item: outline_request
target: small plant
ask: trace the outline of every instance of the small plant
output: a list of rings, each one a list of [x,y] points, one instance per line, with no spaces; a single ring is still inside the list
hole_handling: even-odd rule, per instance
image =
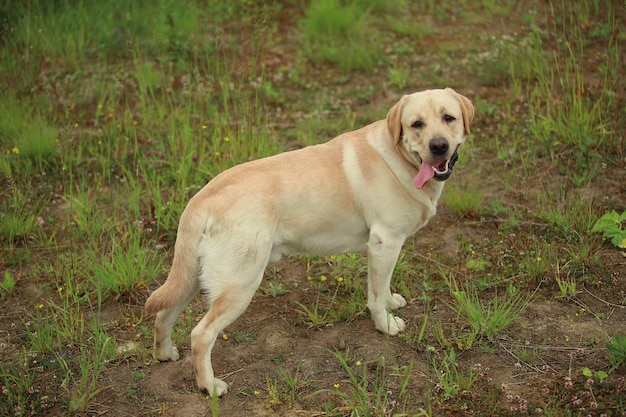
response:
[[[587,367],[583,367],[581,371],[583,376],[587,379],[585,384],[588,394],[592,401],[593,407],[597,407],[598,402],[594,393],[593,387],[596,381],[602,383],[607,376],[608,376],[606,372],[602,371],[593,371]]]
[[[289,293],[289,289],[287,285],[281,282],[276,284],[272,282],[268,282],[268,284],[262,289],[263,293],[272,297],[275,298]]]
[[[517,354],[517,358],[522,362],[528,364],[533,364],[539,359],[539,355],[536,349],[532,349],[522,348]]]
[[[606,372],[599,370],[601,371],[593,371],[589,368],[588,367],[584,367],[581,371],[583,375],[584,376],[588,378],[594,378],[601,382],[608,376]]]
[[[483,195],[481,191],[472,186],[454,184],[454,186],[447,188],[443,196],[443,200],[450,210],[459,218],[474,218],[479,217],[482,211],[481,207],[483,200]]]
[[[72,413],[80,413],[85,412],[88,408],[92,399],[100,393],[112,387],[112,385],[100,386],[99,385],[101,375],[107,367],[109,360],[114,357],[115,351],[113,343],[110,337],[103,331],[99,328],[99,322],[94,320],[91,326],[92,335],[90,341],[94,344],[87,349],[81,349],[78,372],[72,369],[72,363],[63,356],[59,356],[57,360],[63,372],[64,378],[70,384],[66,387],[68,400],[68,410]]]
[[[539,282],[547,278],[548,275],[552,272],[551,267],[554,256],[553,250],[547,244],[541,248],[538,248],[535,253],[529,251],[525,255],[522,261],[522,269],[528,276],[531,281]]]
[[[576,280],[568,274],[563,278],[561,278],[560,269],[557,264],[557,273],[555,279],[559,289],[559,295],[556,297],[565,301],[569,300],[573,297],[578,293]]]
[[[302,361],[296,366],[295,371],[291,372],[290,370],[280,367],[278,370],[278,375],[287,387],[287,389],[283,391],[281,396],[290,406],[308,386],[312,382],[311,375],[311,371],[301,371]]]
[[[295,303],[300,307],[300,310],[295,310],[300,314],[304,315],[307,320],[308,325],[312,327],[318,328],[332,324],[333,322],[332,318],[329,317],[329,313],[328,308],[320,305],[319,300],[319,293],[315,305],[309,307],[299,302]]]
[[[91,281],[98,290],[99,294],[106,296],[112,293],[118,296],[129,293],[144,285],[148,284],[162,272],[164,260],[157,251],[146,247],[142,240],[141,231],[135,228],[129,231],[127,236],[121,239],[115,238],[112,243],[112,248],[109,256],[100,256],[99,262],[94,263],[91,267],[92,275]]]
[[[337,0],[317,0],[311,2],[305,13],[305,17],[301,22],[304,44],[304,50],[307,57],[315,61],[329,62],[337,64],[341,69],[349,71],[359,69],[370,70],[383,58],[381,46],[372,40],[376,32],[367,22],[368,15],[364,7],[356,2],[341,2]]]
[[[47,121],[39,114],[41,109],[37,109],[36,104],[27,100],[19,99],[12,94],[6,94],[0,105],[0,147],[5,147],[11,151],[7,153],[7,163],[3,171],[7,173],[13,172],[35,171],[47,168],[54,164],[58,150],[56,130],[48,125]]]
[[[466,263],[466,265],[467,269],[476,272],[485,272],[492,265],[491,262],[481,258],[477,258],[473,259],[469,259]]]
[[[482,376],[486,376],[489,371],[489,368],[482,369],[482,364],[476,364],[465,374],[459,369],[459,365],[456,359],[456,353],[452,347],[449,353],[445,351],[439,362],[434,358],[432,362],[435,373],[435,378],[436,382],[433,388],[433,392],[440,402],[455,397],[460,393],[469,391],[474,383]]]
[[[39,392],[33,388],[36,377],[31,368],[32,356],[25,349],[14,354],[13,363],[0,366],[0,383],[3,394],[2,400],[0,403],[0,415],[23,415],[18,410],[32,410],[34,415],[44,415],[48,407],[44,405]]]
[[[409,415],[404,408],[404,400],[408,395],[407,390],[413,368],[409,366],[398,367],[394,372],[387,373],[385,360],[383,356],[367,361],[351,360],[348,355],[335,351],[335,355],[348,377],[345,383],[349,388],[344,388],[343,383],[334,383],[332,393],[341,398],[352,412],[351,416],[405,415]],[[396,392],[389,389],[391,377],[397,378],[399,388]],[[426,414],[421,410],[412,410],[411,415],[421,416]]]
[[[626,335],[621,335],[615,334],[610,342],[607,342],[606,345],[609,352],[609,358],[612,365],[611,372],[621,366],[626,364]]]
[[[405,89],[409,80],[410,72],[407,68],[397,67],[399,68],[389,68],[389,86],[396,87],[401,90]]]
[[[463,290],[454,279],[450,279],[448,283],[451,293],[457,303],[456,307],[446,303],[450,309],[454,311],[468,323],[471,329],[471,335],[478,337],[483,337],[490,341],[499,333],[511,324],[528,306],[530,302],[530,297],[526,298],[519,295],[517,296],[504,298],[496,294],[489,302],[482,302],[479,297],[478,292],[473,286]]]
[[[270,409],[273,409],[282,403],[282,397],[277,380],[268,376],[266,377],[267,399],[267,404]]]
[[[239,330],[241,331],[237,331],[234,335],[234,339],[238,342],[251,342],[257,334],[251,330]]]
[[[10,200],[3,201],[0,207],[0,240],[4,240],[10,243],[22,240],[25,240],[35,234],[39,226],[41,213],[34,201],[36,197],[31,193],[26,191],[15,182],[10,182],[9,188],[9,192],[11,196]],[[25,183],[24,188],[29,187],[30,183]]]
[[[626,210],[620,214],[614,211],[613,211],[604,215],[597,220],[592,229],[593,232],[601,232],[605,238],[610,238],[613,245],[620,248],[626,249],[626,227],[624,227],[622,223],[626,220]]]
[[[7,295],[12,293],[15,287],[15,280],[14,278],[8,270],[6,270],[4,276],[2,283],[0,283],[0,296],[3,298]]]

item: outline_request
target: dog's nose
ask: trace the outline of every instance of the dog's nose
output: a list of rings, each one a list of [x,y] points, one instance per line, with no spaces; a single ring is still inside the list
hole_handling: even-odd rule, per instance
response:
[[[432,154],[437,155],[442,155],[448,152],[449,146],[448,140],[442,137],[436,137],[438,138],[433,138],[429,143],[429,148]]]

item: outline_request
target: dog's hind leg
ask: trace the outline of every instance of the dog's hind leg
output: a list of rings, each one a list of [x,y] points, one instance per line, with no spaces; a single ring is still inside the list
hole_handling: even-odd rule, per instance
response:
[[[160,361],[177,361],[179,357],[178,349],[173,345],[171,337],[172,329],[180,313],[197,293],[199,288],[196,281],[195,286],[191,288],[186,298],[179,303],[170,308],[159,311],[156,315],[155,324],[154,345],[156,358]]]
[[[191,332],[191,343],[192,357],[198,388],[205,391],[212,396],[220,396],[228,392],[228,385],[219,379],[215,378],[211,360],[211,353],[218,336],[223,329],[232,323],[245,311],[261,281],[262,271],[253,282],[246,281],[247,286],[237,284],[226,287],[212,300],[210,310]]]
[[[220,396],[228,392],[228,384],[215,377],[211,361],[211,352],[220,333],[226,327],[232,323],[246,310],[262,280],[264,271],[270,256],[271,242],[262,243],[257,240],[254,245],[246,247],[239,246],[240,242],[248,239],[241,239],[233,244],[224,242],[217,253],[209,254],[203,261],[203,271],[200,284],[209,296],[210,310],[191,332],[191,340],[192,360],[195,372],[198,388],[205,391],[212,396]],[[236,253],[233,257],[232,251]]]

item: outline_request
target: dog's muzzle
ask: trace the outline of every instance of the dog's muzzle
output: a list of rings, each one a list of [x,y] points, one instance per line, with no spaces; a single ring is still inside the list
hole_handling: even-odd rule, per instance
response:
[[[416,189],[422,189],[429,180],[433,178],[438,181],[445,181],[450,177],[453,171],[453,167],[458,159],[457,148],[449,159],[441,159],[431,164],[422,160],[417,175],[413,178],[413,183]]]
[[[434,179],[440,181],[444,181],[448,179],[451,175],[453,171],[453,168],[458,159],[458,155],[457,148],[449,160],[443,160],[437,165],[433,165],[434,175]]]

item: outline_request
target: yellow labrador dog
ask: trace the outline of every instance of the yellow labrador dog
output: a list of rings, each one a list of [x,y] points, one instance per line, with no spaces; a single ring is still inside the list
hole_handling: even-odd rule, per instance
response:
[[[242,164],[219,174],[193,197],[184,211],[179,224],[172,269],[165,283],[150,296],[145,306],[147,314],[156,314],[155,347],[157,360],[176,361],[180,355],[171,340],[171,330],[181,310],[201,290],[211,307],[191,333],[191,353],[198,387],[214,396],[226,393],[229,385],[215,377],[211,362],[211,352],[219,333],[243,313],[260,284],[267,264],[287,254],[302,253],[325,255],[349,252],[368,252],[368,308],[378,331],[394,336],[405,328],[404,320],[388,312],[407,305],[403,297],[390,291],[391,276],[405,239],[424,226],[434,214],[445,180],[451,176],[459,146],[464,142],[474,115],[473,104],[465,97],[448,88],[420,92],[404,96],[390,110],[386,118],[355,131],[343,134],[326,143]]]

